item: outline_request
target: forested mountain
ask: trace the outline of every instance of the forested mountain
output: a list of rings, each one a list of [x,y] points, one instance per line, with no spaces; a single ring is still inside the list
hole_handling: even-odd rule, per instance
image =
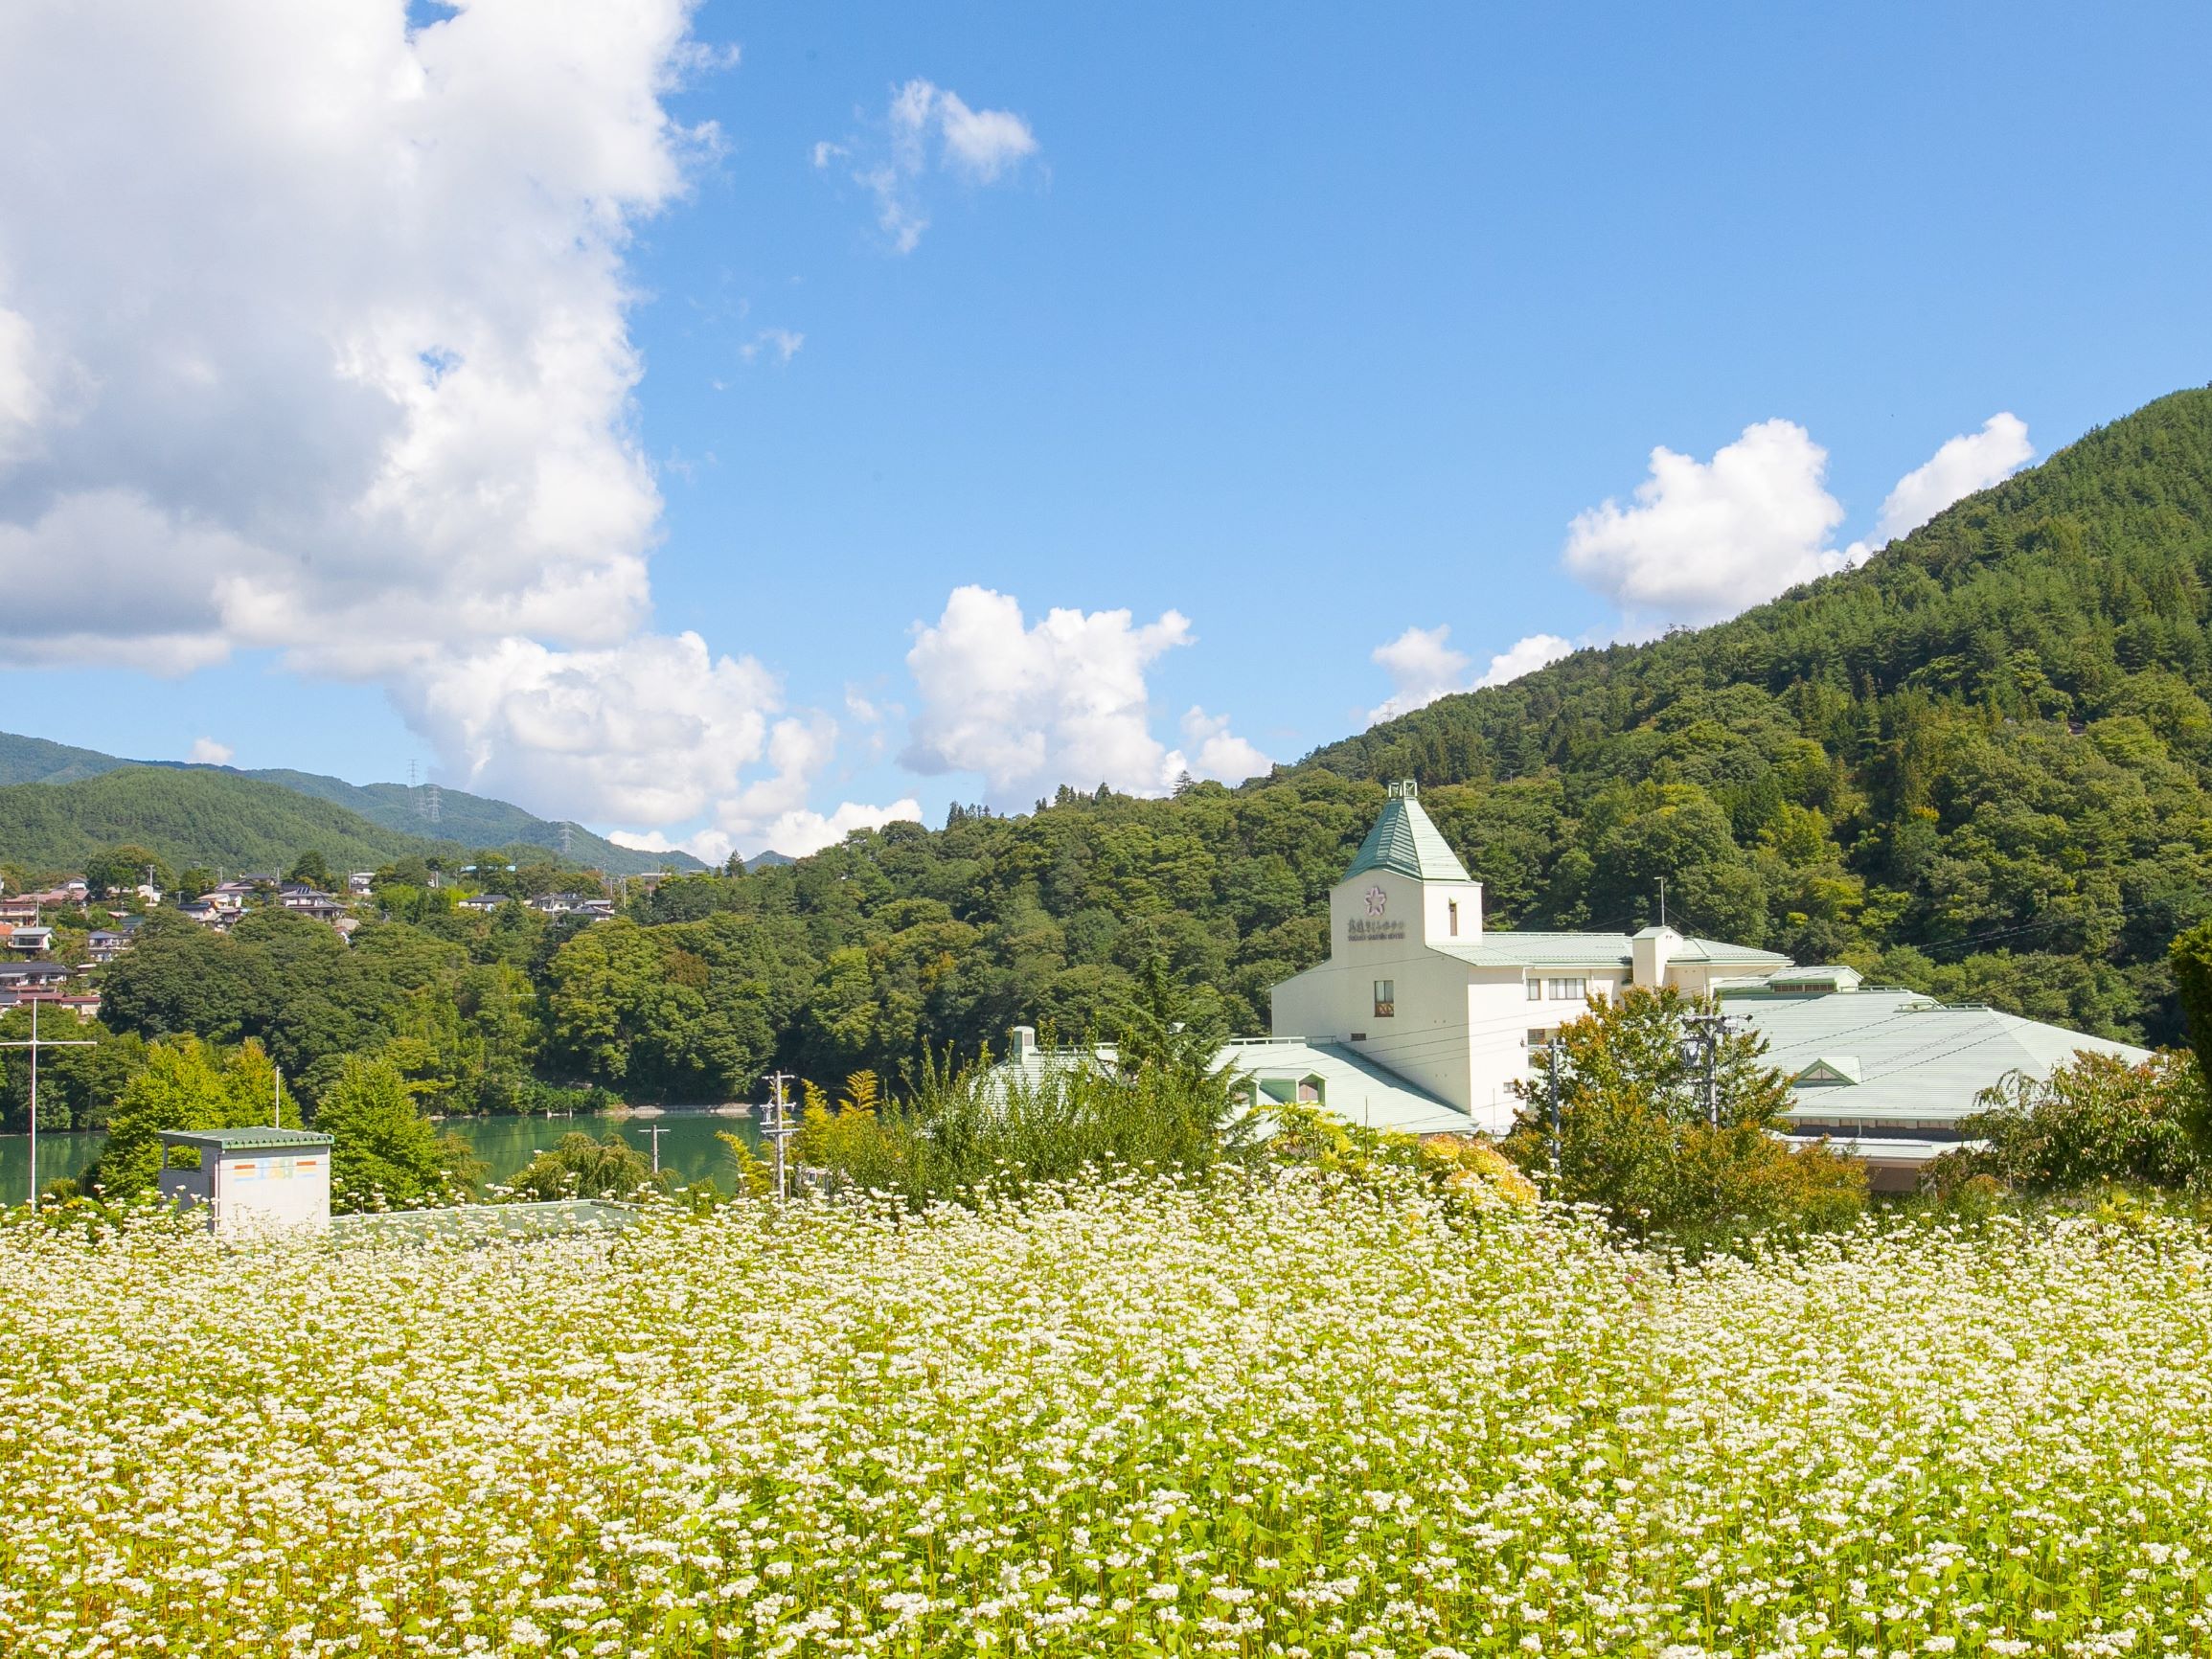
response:
[[[145,846],[179,869],[193,864],[235,874],[248,871],[283,873],[306,851],[320,852],[334,868],[372,868],[407,856],[464,852],[460,847],[386,829],[342,807],[269,784],[216,769],[125,766],[66,783],[0,785],[0,858],[23,870],[50,872],[81,869],[92,856],[121,842]]]
[[[792,864],[666,881],[614,923],[549,925],[518,908],[474,918],[415,895],[344,951],[328,931],[278,918],[226,941],[170,929],[111,968],[113,1019],[137,1032],[267,1036],[295,1076],[343,1048],[392,1044],[413,1076],[458,1107],[516,1098],[518,1077],[590,1080],[636,1097],[743,1096],[771,1060],[826,1082],[864,1066],[895,1071],[928,1043],[971,1049],[1022,1020],[1111,1032],[1152,953],[1217,998],[1235,1030],[1266,1030],[1268,986],[1324,954],[1326,899],[1396,776],[1420,778],[1428,812],[1485,886],[1489,925],[1633,927],[1652,918],[1663,875],[1671,919],[1695,931],[1860,967],[1870,976],[2135,1040],[2179,1039],[2164,946],[2212,908],[2212,391],[2166,398],[1942,516],[1857,569],[1794,591],[1730,623],[1636,647],[1585,651],[1509,686],[1449,698],[1235,790],[1201,784],[1162,801],[1064,789],[1042,810],[1011,819],[957,810],[942,830],[897,823]]]
[[[194,771],[262,781],[342,807],[374,825],[419,840],[450,842],[468,848],[536,846],[562,853],[567,862],[620,875],[703,868],[699,861],[683,852],[645,853],[622,847],[579,826],[548,822],[508,803],[453,789],[439,789],[437,821],[429,820],[422,793],[400,784],[353,784],[334,777],[285,769],[238,770],[162,761],[142,762],[34,738],[0,733],[0,784],[70,783],[134,766]],[[173,852],[158,845],[153,849],[175,861],[196,862],[196,854]],[[26,856],[0,843],[0,854],[26,863]]]
[[[643,852],[622,847],[575,824],[564,825],[544,820],[508,803],[451,789],[439,789],[437,822],[428,820],[421,793],[402,784],[353,784],[334,777],[283,769],[261,769],[243,774],[340,806],[376,825],[419,836],[456,841],[472,848],[536,846],[559,853],[569,862],[623,875],[669,869],[702,870],[701,862],[681,852]]]

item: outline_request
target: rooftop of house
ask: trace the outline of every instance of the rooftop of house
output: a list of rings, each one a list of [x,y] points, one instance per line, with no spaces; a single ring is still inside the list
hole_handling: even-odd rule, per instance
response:
[[[1809,980],[1805,969],[1760,986],[1723,989],[1722,1010],[1745,1017],[1768,1045],[1764,1060],[1793,1080],[1794,1117],[1825,1123],[1912,1123],[1955,1119],[1973,1112],[1980,1091],[2011,1071],[2041,1079],[2081,1052],[2110,1055],[2137,1064],[2150,1057],[2149,1051],[1983,1007],[1946,1005],[1918,992],[1888,988],[1787,990],[1780,988]]]
[[[1299,1083],[1313,1082],[1320,1103],[1347,1121],[1374,1128],[1418,1134],[1469,1132],[1472,1124],[1466,1113],[1389,1071],[1384,1065],[1340,1043],[1323,1039],[1257,1037],[1230,1039],[1220,1047],[1216,1060],[1253,1081],[1261,1102],[1275,1102],[1279,1092],[1267,1089],[1269,1082],[1287,1085],[1278,1097],[1284,1103],[1300,1099]],[[1110,1064],[1119,1055],[1114,1043],[1047,1049],[1038,1046],[1031,1028],[1015,1028],[1008,1054],[995,1071],[1019,1073],[1034,1081],[1055,1067]]]
[[[1391,784],[1382,809],[1342,878],[1348,880],[1371,870],[1389,870],[1424,880],[1470,883],[1474,879],[1419,804],[1417,784],[1409,781]]]
[[[1220,1057],[1259,1085],[1262,1099],[1271,1099],[1265,1086],[1271,1081],[1295,1085],[1310,1079],[1318,1081],[1320,1100],[1334,1115],[1368,1127],[1417,1134],[1470,1132],[1472,1124],[1466,1113],[1401,1078],[1360,1053],[1337,1042],[1298,1038],[1233,1039],[1222,1047]]]
[[[1476,966],[1507,967],[1630,967],[1633,956],[1633,937],[1626,934],[1524,931],[1487,932],[1477,940],[1430,941],[1430,948]],[[1788,968],[1790,959],[1778,953],[1712,940],[1678,936],[1668,961],[1736,969]]]
[[[328,1148],[333,1144],[331,1136],[312,1131],[265,1125],[194,1130],[162,1130],[157,1133],[162,1143],[225,1151],[297,1148]]]

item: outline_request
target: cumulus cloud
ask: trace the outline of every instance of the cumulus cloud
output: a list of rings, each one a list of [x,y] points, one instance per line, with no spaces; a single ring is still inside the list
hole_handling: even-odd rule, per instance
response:
[[[192,763],[217,766],[229,765],[235,752],[233,747],[203,736],[195,739],[189,752],[189,759]]]
[[[1828,454],[1801,426],[1780,419],[1754,424],[1704,464],[1661,446],[1653,450],[1650,473],[1627,509],[1610,499],[1572,520],[1563,556],[1568,571],[1619,606],[1626,637],[1649,636],[1668,625],[1716,622],[1804,581],[1856,565],[1881,545],[1913,530],[1950,505],[2010,475],[2034,456],[2025,424],[2002,411],[1976,432],[1949,439],[1929,461],[1902,477],[1881,507],[1874,539],[1836,549],[1830,541],[1845,511],[1824,485]]]
[[[1236,783],[1269,773],[1274,762],[1251,742],[1229,732],[1230,716],[1212,716],[1195,704],[1181,719],[1185,750],[1169,754],[1163,768],[1198,778]]]
[[[454,779],[561,816],[654,825],[707,811],[725,834],[755,833],[806,805],[793,794],[819,772],[820,723],[786,709],[776,678],[754,660],[650,631],[649,555],[661,530],[661,497],[636,440],[626,254],[634,227],[683,193],[688,163],[718,147],[713,128],[678,126],[662,102],[678,77],[734,61],[689,37],[690,0],[468,0],[417,29],[403,0],[288,7],[227,0],[181,9],[143,0],[99,12],[51,5],[0,9],[0,574],[11,596],[0,642],[17,663],[120,663],[179,674],[249,647],[275,648],[294,670],[381,684]],[[753,347],[787,360],[802,337],[771,329]],[[795,755],[807,767],[791,777],[757,775]],[[795,720],[807,742],[777,741]]]
[[[1563,557],[1568,571],[1619,606],[1628,632],[1651,632],[1668,624],[1716,621],[1799,582],[1843,568],[1846,557],[1828,544],[1845,511],[1823,485],[1828,454],[1800,425],[1773,420],[1752,425],[1705,463],[1661,446],[1652,450],[1649,475],[1627,509],[1610,499],[1574,518]]]
[[[1492,658],[1483,675],[1471,680],[1465,675],[1471,659],[1448,644],[1449,625],[1429,628],[1414,626],[1372,651],[1372,659],[1385,670],[1393,686],[1392,695],[1366,715],[1370,725],[1404,715],[1455,693],[1509,683],[1568,653],[1574,648],[1567,639],[1546,633],[1526,636]]]
[[[1873,539],[1875,548],[1906,534],[1959,499],[2000,482],[2028,463],[2035,455],[2024,422],[2008,411],[1993,415],[1977,433],[1957,435],[1947,441],[1928,462],[1903,476],[1881,505]]]
[[[1189,621],[1174,609],[1140,626],[1128,609],[1090,612],[1056,607],[1035,624],[1028,623],[1015,597],[969,584],[953,590],[938,622],[918,626],[907,662],[921,698],[902,762],[924,776],[959,772],[980,775],[993,803],[1016,807],[1063,784],[1150,794],[1171,789],[1183,772],[1233,781],[1267,768],[1266,757],[1197,709],[1188,716],[1184,732],[1196,754],[1171,750],[1152,733],[1145,674],[1165,652],[1195,642]]]
[[[877,202],[878,226],[901,255],[912,252],[930,224],[923,199],[924,179],[938,169],[977,186],[997,183],[1038,151],[1038,144],[1027,120],[1007,109],[973,109],[957,94],[918,77],[894,89],[877,140],[838,144],[823,141],[812,147],[813,166],[822,170],[838,159],[860,158],[851,177],[870,191]]]

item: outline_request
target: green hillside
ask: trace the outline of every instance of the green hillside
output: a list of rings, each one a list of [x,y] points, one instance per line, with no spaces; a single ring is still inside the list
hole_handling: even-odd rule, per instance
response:
[[[511,804],[452,789],[440,789],[437,824],[427,821],[419,792],[398,784],[353,784],[333,777],[283,769],[262,769],[244,774],[344,807],[375,824],[404,833],[458,841],[471,848],[529,845],[548,849],[568,862],[625,875],[669,869],[702,870],[699,861],[682,852],[648,853],[621,847],[575,824],[568,825],[567,849],[563,852],[562,824],[542,820]]]
[[[455,853],[458,848],[385,829],[345,809],[276,785],[213,769],[126,766],[66,784],[19,784],[0,786],[0,858],[32,870],[76,869],[104,848],[128,841],[144,845],[179,868],[198,864],[231,873],[281,873],[307,850],[320,851],[334,868],[373,868],[410,854]]]
[[[262,781],[344,808],[374,825],[416,840],[445,841],[470,848],[531,846],[547,848],[569,863],[619,875],[704,868],[699,861],[682,852],[648,853],[623,848],[576,825],[569,826],[565,854],[561,824],[542,820],[511,804],[451,789],[440,789],[438,821],[433,826],[422,812],[419,793],[399,784],[353,784],[334,777],[285,769],[242,771],[172,762],[142,762],[25,736],[0,733],[0,784],[71,783],[131,767],[202,772]]]
[[[263,1035],[293,1076],[352,1046],[436,1030],[435,1074],[457,1105],[518,1098],[522,1069],[650,1098],[741,1099],[771,1063],[829,1083],[865,1066],[894,1074],[928,1045],[973,1049],[1019,1021],[1111,1033],[1155,955],[1243,1034],[1266,1030],[1269,987],[1324,955],[1327,897],[1383,800],[1382,779],[1418,777],[1428,812],[1484,885],[1488,926],[1632,928],[1653,918],[1662,877],[1676,925],[2111,1036],[2170,1043],[2182,1035],[2164,953],[2172,936],[2212,914],[2212,391],[2168,397],[1945,514],[1871,560],[1718,626],[1575,656],[1513,685],[1448,699],[1234,790],[1208,783],[1159,800],[1062,788],[1048,807],[1017,818],[956,809],[942,830],[896,823],[794,863],[683,877],[630,896],[630,920],[560,932],[536,918],[424,914],[362,936],[354,989],[331,978],[312,1008],[255,963],[284,940],[148,939],[110,974],[113,1017],[128,1031]],[[94,782],[0,790],[0,805],[100,789]]]
[[[32,737],[0,733],[0,785],[22,784],[62,784],[96,776],[131,763],[99,752],[65,745]]]
[[[815,970],[791,995],[777,1057],[820,1076],[898,1059],[923,1039],[980,1041],[1017,1017],[1107,1025],[1145,952],[1164,947],[1184,974],[1217,988],[1239,1030],[1266,1029],[1268,986],[1322,954],[1325,897],[1393,777],[1418,777],[1430,813],[1484,883],[1492,926],[1633,927],[1653,919],[1661,877],[1677,925],[2116,1036],[2172,1042],[2181,1034],[2163,953],[2170,937],[2212,910],[2212,392],[2165,398],[1943,515],[1859,568],[1807,586],[1728,623],[1638,646],[1585,651],[1510,686],[1448,698],[1234,791],[1202,784],[1166,802],[1063,791],[1051,808],[1019,820],[962,815],[939,833],[894,826],[785,869],[664,886],[650,914],[671,920],[728,909],[803,923]]]

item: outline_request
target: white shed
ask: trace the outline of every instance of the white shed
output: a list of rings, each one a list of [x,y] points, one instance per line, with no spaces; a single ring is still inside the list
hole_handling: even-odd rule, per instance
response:
[[[268,1229],[327,1229],[330,1221],[330,1175],[331,1136],[311,1131],[264,1126],[159,1132],[164,1154],[157,1183],[162,1196],[173,1204],[201,1206],[210,1230],[220,1233]],[[196,1167],[181,1167],[177,1154],[188,1150],[196,1155]]]

